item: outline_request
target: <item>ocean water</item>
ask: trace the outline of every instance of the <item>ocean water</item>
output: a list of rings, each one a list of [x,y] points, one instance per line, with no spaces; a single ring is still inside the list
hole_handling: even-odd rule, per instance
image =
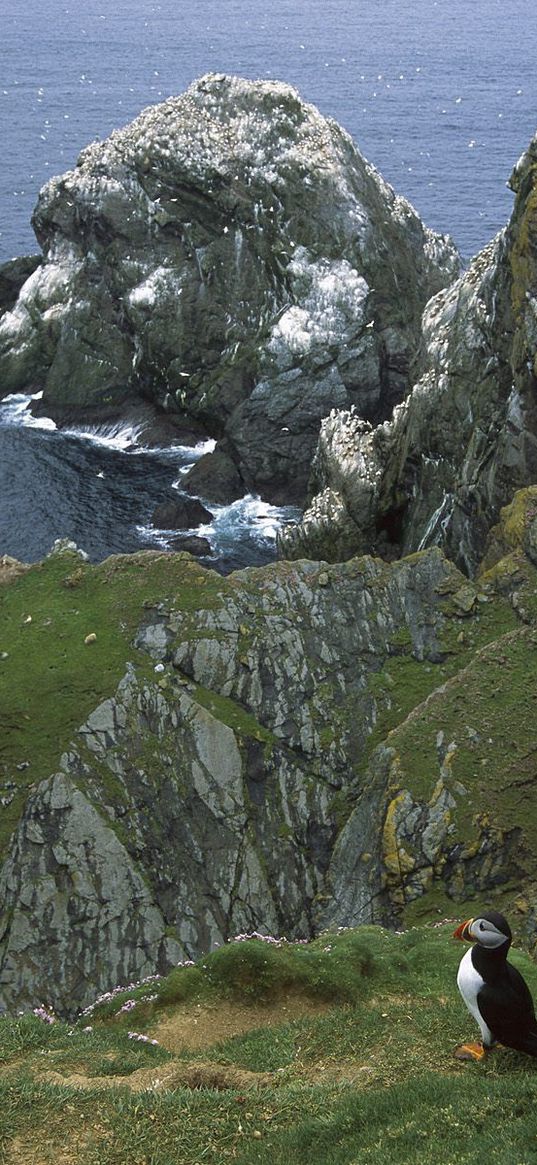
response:
[[[533,0],[345,0],[114,0],[39,0],[2,0],[0,15],[1,48],[0,113],[2,164],[0,171],[0,261],[35,247],[29,221],[39,187],[52,175],[70,168],[82,146],[130,120],[145,106],[182,91],[195,77],[212,70],[252,77],[274,77],[294,84],[303,96],[346,127],[364,153],[435,229],[451,233],[466,259],[482,247],[507,220],[512,200],[505,184],[512,167],[536,129],[535,49],[537,44],[537,6]]]
[[[131,120],[143,107],[183,91],[192,79],[210,70],[281,79],[295,85],[303,96],[346,127],[364,153],[400,193],[406,194],[429,226],[452,235],[466,260],[506,223],[513,202],[506,178],[536,129],[535,80],[537,9],[534,0],[309,0],[121,0],[39,0],[2,0],[0,15],[0,129],[2,148],[0,175],[0,261],[37,249],[29,221],[39,188],[51,176],[71,168],[81,147]],[[96,559],[114,551],[166,543],[166,538],[152,529],[149,516],[162,493],[172,487],[185,463],[185,452],[133,451],[125,434],[65,434],[32,422],[24,401],[18,399],[0,406],[0,551],[31,560],[42,556],[55,536],[74,536]],[[288,517],[250,498],[231,508],[220,509],[207,533],[221,569],[272,557],[277,522]]]
[[[8,554],[25,561],[35,561],[47,554],[57,538],[70,538],[96,562],[114,553],[131,553],[140,549],[170,549],[176,539],[192,532],[208,539],[212,552],[200,561],[224,573],[255,563],[260,564],[274,560],[276,533],[282,522],[299,517],[295,507],[278,508],[250,495],[228,506],[209,506],[213,521],[193,531],[158,530],[150,522],[155,506],[173,496],[174,487],[180,488],[181,474],[215,443],[209,441],[192,448],[179,446],[147,449],[135,443],[139,434],[129,426],[98,426],[59,431],[50,419],[33,417],[29,407],[32,398],[17,393],[0,402],[0,555]]]

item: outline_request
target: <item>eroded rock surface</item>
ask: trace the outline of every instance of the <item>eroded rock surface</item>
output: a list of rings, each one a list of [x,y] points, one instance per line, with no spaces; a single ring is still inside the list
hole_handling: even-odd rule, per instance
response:
[[[375,421],[387,416],[409,388],[409,371],[419,343],[421,309],[430,296],[457,275],[458,260],[451,242],[425,228],[411,206],[392,191],[340,127],[300,100],[296,90],[280,82],[252,82],[211,74],[194,83],[185,94],[144,111],[132,124],[82,151],[74,170],[50,181],[41,192],[33,221],[45,262],[23,286],[16,305],[0,323],[0,377],[3,393],[38,385],[44,389],[42,408],[57,416],[127,405],[134,398],[148,398],[183,424],[194,421],[216,438],[227,434],[226,450],[245,484],[277,502],[303,498],[321,420],[333,408],[356,407],[361,415]]]
[[[314,467],[313,488],[315,495],[300,527],[282,531],[281,546],[286,557],[312,552],[332,559],[375,549],[388,556],[438,544],[464,570],[473,575],[483,554],[489,530],[516,489],[537,481],[536,351],[537,347],[537,138],[533,140],[510,177],[516,203],[510,225],[475,258],[462,278],[432,299],[424,312],[422,374],[409,397],[395,409],[393,419],[376,427],[366,426],[348,409],[324,421]]]
[[[97,706],[62,757],[59,774],[32,791],[3,869],[2,894],[7,906],[0,943],[2,1001],[11,1007],[53,981],[55,1004],[64,1010],[87,1001],[96,985],[157,970],[181,956],[195,956],[238,932],[256,929],[297,937],[315,933],[322,913],[328,868],[341,817],[360,796],[359,764],[379,711],[372,681],[386,654],[399,653],[401,636],[421,661],[441,660],[444,594],[459,589],[462,579],[438,551],[390,568],[365,558],[337,569],[307,563],[242,572],[224,580],[203,570],[185,556],[178,561],[185,579],[175,601],[147,607],[134,645],[151,661],[149,670],[129,665],[115,695]],[[112,955],[103,970],[103,951],[109,943]]]
[[[94,999],[96,988],[105,989],[112,980],[127,983],[168,967],[182,953],[176,941],[167,938],[163,916],[153,899],[142,870],[133,863],[118,837],[85,794],[62,772],[41,783],[28,803],[0,878],[0,897],[3,908],[0,929],[0,1000],[6,1005],[35,1006],[39,997],[65,1014],[74,1014],[79,1006]]]

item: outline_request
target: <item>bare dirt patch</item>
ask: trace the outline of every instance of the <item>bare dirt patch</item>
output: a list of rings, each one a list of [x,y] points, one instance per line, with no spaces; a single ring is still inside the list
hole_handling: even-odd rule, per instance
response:
[[[152,1030],[151,1034],[165,1048],[174,1054],[188,1050],[195,1051],[209,1047],[257,1028],[278,1026],[306,1016],[323,1014],[331,1008],[329,1004],[296,995],[271,1004],[250,1004],[227,1002],[192,1004],[176,1007],[172,1014],[163,1018]]]
[[[153,1028],[151,1034],[168,1052],[179,1054],[188,1051],[197,1052],[257,1028],[278,1026],[304,1016],[324,1014],[330,1005],[296,995],[272,1004],[247,1005],[229,1002],[190,1004],[177,1007]],[[154,1091],[167,1091],[180,1088],[248,1091],[252,1088],[274,1086],[279,1078],[270,1072],[254,1072],[211,1061],[175,1059],[157,1066],[139,1069],[127,1075],[89,1076],[84,1068],[72,1066],[64,1073],[49,1068],[46,1072],[39,1071],[39,1078],[51,1084],[83,1090],[127,1088],[131,1092]]]
[[[81,1159],[80,1155],[92,1141],[94,1130],[88,1130],[85,1134],[70,1128],[69,1135],[69,1145],[60,1142],[60,1135],[64,1143],[64,1132],[59,1133],[55,1136],[48,1136],[41,1131],[36,1134],[32,1132],[25,1136],[16,1136],[6,1150],[6,1155],[2,1159],[5,1165],[77,1165]]]
[[[172,1061],[160,1066],[140,1069],[126,1076],[90,1076],[80,1073],[73,1073],[65,1075],[55,1071],[47,1071],[43,1078],[49,1083],[83,1090],[119,1088],[124,1087],[133,1092],[154,1091],[168,1091],[181,1087],[194,1089],[205,1088],[217,1090],[235,1089],[242,1092],[255,1087],[272,1085],[275,1081],[271,1073],[258,1073],[207,1061],[198,1061],[191,1063],[180,1061]]]

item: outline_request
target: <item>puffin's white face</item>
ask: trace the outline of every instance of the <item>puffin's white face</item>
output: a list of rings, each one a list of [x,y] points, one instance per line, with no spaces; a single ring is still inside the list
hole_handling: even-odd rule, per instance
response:
[[[475,942],[484,947],[490,949],[495,949],[508,942],[508,937],[494,925],[491,921],[479,917],[470,920],[464,924],[463,932],[460,937]]]

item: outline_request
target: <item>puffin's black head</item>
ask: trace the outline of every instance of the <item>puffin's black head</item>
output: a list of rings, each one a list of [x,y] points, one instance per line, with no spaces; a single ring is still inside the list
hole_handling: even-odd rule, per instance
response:
[[[488,949],[498,949],[504,944],[510,945],[512,940],[512,934],[505,917],[494,909],[466,921],[459,926],[453,936],[464,941],[475,942]]]

